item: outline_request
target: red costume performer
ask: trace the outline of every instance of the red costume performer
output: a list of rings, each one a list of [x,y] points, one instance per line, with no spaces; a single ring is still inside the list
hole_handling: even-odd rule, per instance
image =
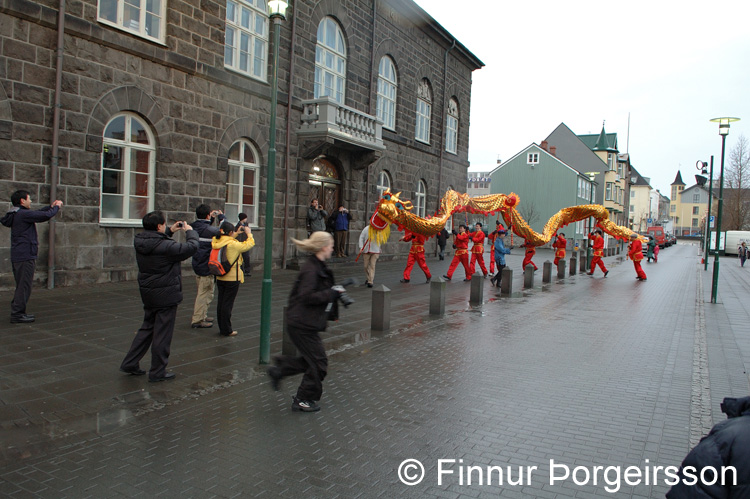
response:
[[[533,263],[532,259],[535,254],[536,250],[534,246],[530,245],[530,243],[526,243],[521,246],[525,248],[525,254],[524,259],[522,263],[522,271],[525,271],[527,265],[533,266],[534,270],[538,270],[538,267]]]
[[[451,281],[454,272],[460,261],[464,268],[466,276],[465,280],[470,280],[471,275],[470,270],[469,263],[468,248],[469,234],[465,232],[461,232],[455,235],[454,239],[455,253],[447,273],[444,277]]]
[[[431,279],[431,274],[425,260],[425,253],[424,246],[426,238],[427,237],[407,231],[402,240],[406,242],[411,241],[411,246],[405,270],[404,270],[402,282],[408,283],[410,281],[410,277],[415,261],[423,271],[429,283]]]
[[[589,234],[588,238],[593,241],[593,258],[592,258],[590,271],[587,275],[593,275],[597,264],[603,272],[605,277],[607,276],[608,272],[602,261],[603,254],[604,240],[601,234],[601,229],[596,229],[598,230],[594,233]]]
[[[557,236],[555,241],[552,245],[553,248],[555,248],[555,258],[553,262],[554,265],[557,266],[560,260],[564,260],[566,255],[566,251],[567,241],[562,233]]]
[[[485,277],[486,277],[488,273],[485,264],[483,255],[484,253],[484,245],[485,235],[480,224],[477,224],[477,228],[471,236],[471,239],[474,244],[471,251],[471,256],[470,267],[472,276],[476,270],[476,263],[478,262],[481,269]]]
[[[641,262],[643,258],[642,249],[642,243],[638,237],[632,233],[630,247],[628,253],[628,257],[633,261],[635,270],[637,275],[636,279],[643,281],[647,280],[647,277],[641,266]]]

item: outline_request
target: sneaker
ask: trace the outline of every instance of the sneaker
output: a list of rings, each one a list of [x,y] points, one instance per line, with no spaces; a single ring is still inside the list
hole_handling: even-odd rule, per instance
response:
[[[410,279],[400,279],[400,282],[403,283],[409,283],[410,281]]]
[[[468,277],[464,279],[464,282],[470,282],[472,279]]]
[[[426,282],[428,285],[431,281],[431,277],[429,277],[426,279]]]
[[[205,321],[201,321],[199,322],[193,323],[191,324],[191,328],[209,328],[213,327],[213,323]]]
[[[206,322],[213,322],[216,320],[212,317],[205,317],[203,320]]]
[[[373,288],[373,284],[371,283],[366,283],[366,286],[369,288]]]
[[[282,378],[279,368],[275,366],[271,366],[267,368],[267,373],[271,380],[271,386],[274,391],[280,391],[280,382]]]
[[[607,275],[609,272],[608,270],[604,272],[604,277],[607,277]]]
[[[450,277],[446,275],[441,276],[446,280],[449,281],[451,281],[451,277]]]
[[[593,272],[587,272],[586,275],[592,276],[594,275]]]
[[[293,412],[316,412],[320,410],[320,406],[317,405],[316,402],[312,401],[299,400],[297,397],[293,397],[293,403],[291,407]]]

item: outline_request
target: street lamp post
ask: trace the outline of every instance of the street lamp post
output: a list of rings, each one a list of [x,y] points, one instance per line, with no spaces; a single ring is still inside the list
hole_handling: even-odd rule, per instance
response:
[[[708,212],[705,225],[704,248],[704,271],[707,271],[708,262],[710,253],[710,223],[712,203],[712,190],[714,158],[712,154],[710,164],[710,171],[707,170],[708,163],[699,160],[696,164],[696,168],[700,170],[703,175],[709,173],[709,185],[708,208]],[[704,186],[706,181],[705,177],[700,175],[696,175],[696,181],[700,186]]]
[[[739,121],[739,118],[727,117],[711,119],[710,122],[719,122],[719,133],[722,138],[722,147],[720,167],[720,182],[717,219],[715,255],[713,270],[712,290],[711,297],[711,303],[717,303],[718,280],[719,272],[719,252],[721,228],[723,201],[723,178],[724,170],[725,144],[726,136],[728,135],[731,122]]]
[[[274,34],[271,91],[270,125],[266,195],[264,265],[261,300],[261,309],[259,361],[262,365],[270,362],[270,333],[272,290],[272,281],[271,276],[273,251],[273,229],[274,207],[276,148],[276,116],[278,92],[278,64],[281,22],[285,19],[285,14],[288,4],[280,0],[269,0],[268,5],[270,18],[273,23]]]

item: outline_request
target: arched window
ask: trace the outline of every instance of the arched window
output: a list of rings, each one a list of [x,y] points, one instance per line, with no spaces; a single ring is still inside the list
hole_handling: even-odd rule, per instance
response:
[[[382,170],[379,174],[377,183],[378,199],[382,198],[383,194],[386,190],[390,190],[391,186],[391,181],[388,172]]]
[[[229,221],[236,222],[239,213],[244,213],[248,216],[247,224],[258,227],[258,194],[259,172],[258,155],[252,144],[246,139],[241,139],[232,145],[229,151],[228,164],[228,177],[226,195],[226,202],[224,211]]]
[[[459,119],[458,103],[455,98],[451,98],[448,104],[448,108],[446,120],[446,151],[457,155],[457,142]]]
[[[266,0],[228,0],[226,6],[225,51],[224,66],[265,81],[266,77],[268,44],[268,20]]]
[[[397,95],[397,80],[395,66],[391,58],[385,55],[381,60],[379,66],[379,70],[377,92],[377,117],[382,121],[384,127],[395,131],[396,93]]]
[[[155,142],[153,133],[147,123],[132,113],[121,113],[112,118],[105,128],[103,138],[100,209],[100,222],[127,223],[140,224],[144,215],[153,210],[154,200]]]
[[[346,77],[346,49],[342,31],[337,23],[331,17],[325,17],[318,26],[317,38],[315,70],[314,97],[319,98],[325,96],[330,96],[340,104],[344,104]]]
[[[426,194],[427,190],[426,185],[424,181],[420,179],[418,182],[417,187],[415,194],[415,203],[414,201],[415,213],[416,215],[425,218]]]
[[[417,93],[416,122],[415,136],[416,140],[429,144],[430,138],[430,128],[431,112],[432,94],[429,83],[427,79],[423,79],[419,84]]]

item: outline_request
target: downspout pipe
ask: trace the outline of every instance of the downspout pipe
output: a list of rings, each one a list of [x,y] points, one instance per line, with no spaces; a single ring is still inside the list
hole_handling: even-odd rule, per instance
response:
[[[290,172],[291,152],[290,154],[291,130],[292,99],[294,91],[294,79],[296,38],[297,12],[296,5],[292,6],[292,19],[290,49],[290,61],[288,89],[288,99],[286,117],[285,158],[284,164],[286,177],[285,182],[283,239],[281,269],[285,269],[287,265],[288,235],[289,204],[290,190]]]
[[[52,127],[52,143],[50,177],[50,202],[57,199],[59,157],[59,149],[61,94],[64,47],[64,22],[66,7],[65,0],[59,0],[58,22],[56,56],[56,71]],[[49,220],[48,261],[48,274],[47,285],[48,289],[54,289],[55,255],[56,222],[54,217]]]

